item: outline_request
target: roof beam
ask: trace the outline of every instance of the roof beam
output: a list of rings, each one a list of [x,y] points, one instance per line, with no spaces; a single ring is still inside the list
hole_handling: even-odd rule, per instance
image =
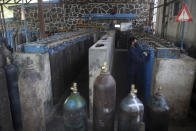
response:
[[[159,5],[155,7],[152,8],[159,8],[165,6],[167,6],[175,2],[179,1],[181,0],[173,0],[169,2],[167,2],[164,4]]]
[[[11,0],[9,0],[5,2],[5,4],[9,3]]]
[[[21,0],[14,0],[13,2],[10,0],[4,1],[6,0],[0,0],[0,5],[11,4],[20,4]],[[29,4],[32,0],[27,1],[29,0],[25,0],[25,3],[23,4]]]

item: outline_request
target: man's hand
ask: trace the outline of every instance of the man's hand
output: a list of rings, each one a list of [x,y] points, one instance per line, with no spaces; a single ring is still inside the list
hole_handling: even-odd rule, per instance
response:
[[[148,56],[148,53],[147,52],[143,52],[144,55],[147,56]]]

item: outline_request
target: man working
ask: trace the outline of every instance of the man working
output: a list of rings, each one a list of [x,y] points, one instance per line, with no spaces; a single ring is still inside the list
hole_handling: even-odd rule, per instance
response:
[[[137,73],[139,69],[139,65],[143,63],[145,59],[148,54],[146,52],[142,52],[142,51],[138,44],[136,43],[137,41],[135,37],[131,37],[130,40],[130,47],[128,51],[128,80],[129,88],[132,84],[136,84],[136,79]]]

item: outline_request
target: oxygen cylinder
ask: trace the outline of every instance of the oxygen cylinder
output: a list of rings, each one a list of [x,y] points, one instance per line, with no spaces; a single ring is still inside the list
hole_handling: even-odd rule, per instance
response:
[[[94,87],[93,104],[93,131],[114,131],[114,120],[115,112],[116,94],[116,83],[114,79],[107,70],[107,64],[105,61],[100,74],[96,79],[94,83]]]
[[[22,116],[22,120],[23,130],[26,131],[44,131],[46,130],[45,125],[44,109],[42,100],[41,96],[43,95],[40,91],[42,87],[41,86],[40,82],[41,80],[41,76],[39,73],[38,69],[33,62],[28,56],[27,59],[25,66],[24,65],[24,70],[20,73],[19,78],[19,91],[21,107]]]
[[[0,44],[0,67],[3,67],[5,65],[5,61],[4,52],[3,46],[4,45]]]
[[[169,107],[165,99],[164,98],[162,91],[162,89],[163,88],[159,87],[157,93],[155,93],[155,94],[151,99],[147,105],[146,120],[147,118],[146,123],[146,125],[147,131],[168,131],[169,114]]]
[[[77,87],[77,83],[73,83],[73,86],[71,88],[72,92],[70,96],[65,100],[64,105],[64,127],[65,131],[86,131],[88,130],[87,121],[87,105],[84,99],[80,94],[78,91]]]
[[[6,59],[6,62],[7,66],[6,64],[5,68],[7,79],[7,83],[9,96],[11,111],[13,123],[13,125],[16,130],[21,129],[22,129],[21,112],[20,103],[18,87],[18,74],[17,67],[15,65],[11,64],[11,61],[8,56]]]
[[[7,86],[6,76],[5,72],[3,68],[4,64],[4,58],[2,54],[1,53],[3,52],[0,52],[0,131],[12,131],[13,129],[12,120],[11,116],[10,105],[8,93]]]
[[[120,109],[118,123],[118,131],[140,131],[141,129],[144,130],[143,115],[144,111],[144,107],[142,103],[137,97],[136,95],[137,91],[135,88],[135,85],[131,85],[131,91],[129,95],[128,93],[128,96],[124,98],[120,104]]]
[[[9,49],[8,51],[8,49],[4,44],[4,42],[1,46],[0,44],[0,53],[5,57],[11,57],[11,53]],[[5,61],[4,62],[5,64]]]
[[[2,68],[5,64],[5,59],[3,53],[1,51],[2,51],[0,46],[0,68],[1,66]]]

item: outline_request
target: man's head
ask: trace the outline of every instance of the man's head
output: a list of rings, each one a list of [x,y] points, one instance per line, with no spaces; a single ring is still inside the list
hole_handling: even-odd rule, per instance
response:
[[[133,47],[137,41],[135,37],[133,36],[131,36],[130,39],[130,43]]]

